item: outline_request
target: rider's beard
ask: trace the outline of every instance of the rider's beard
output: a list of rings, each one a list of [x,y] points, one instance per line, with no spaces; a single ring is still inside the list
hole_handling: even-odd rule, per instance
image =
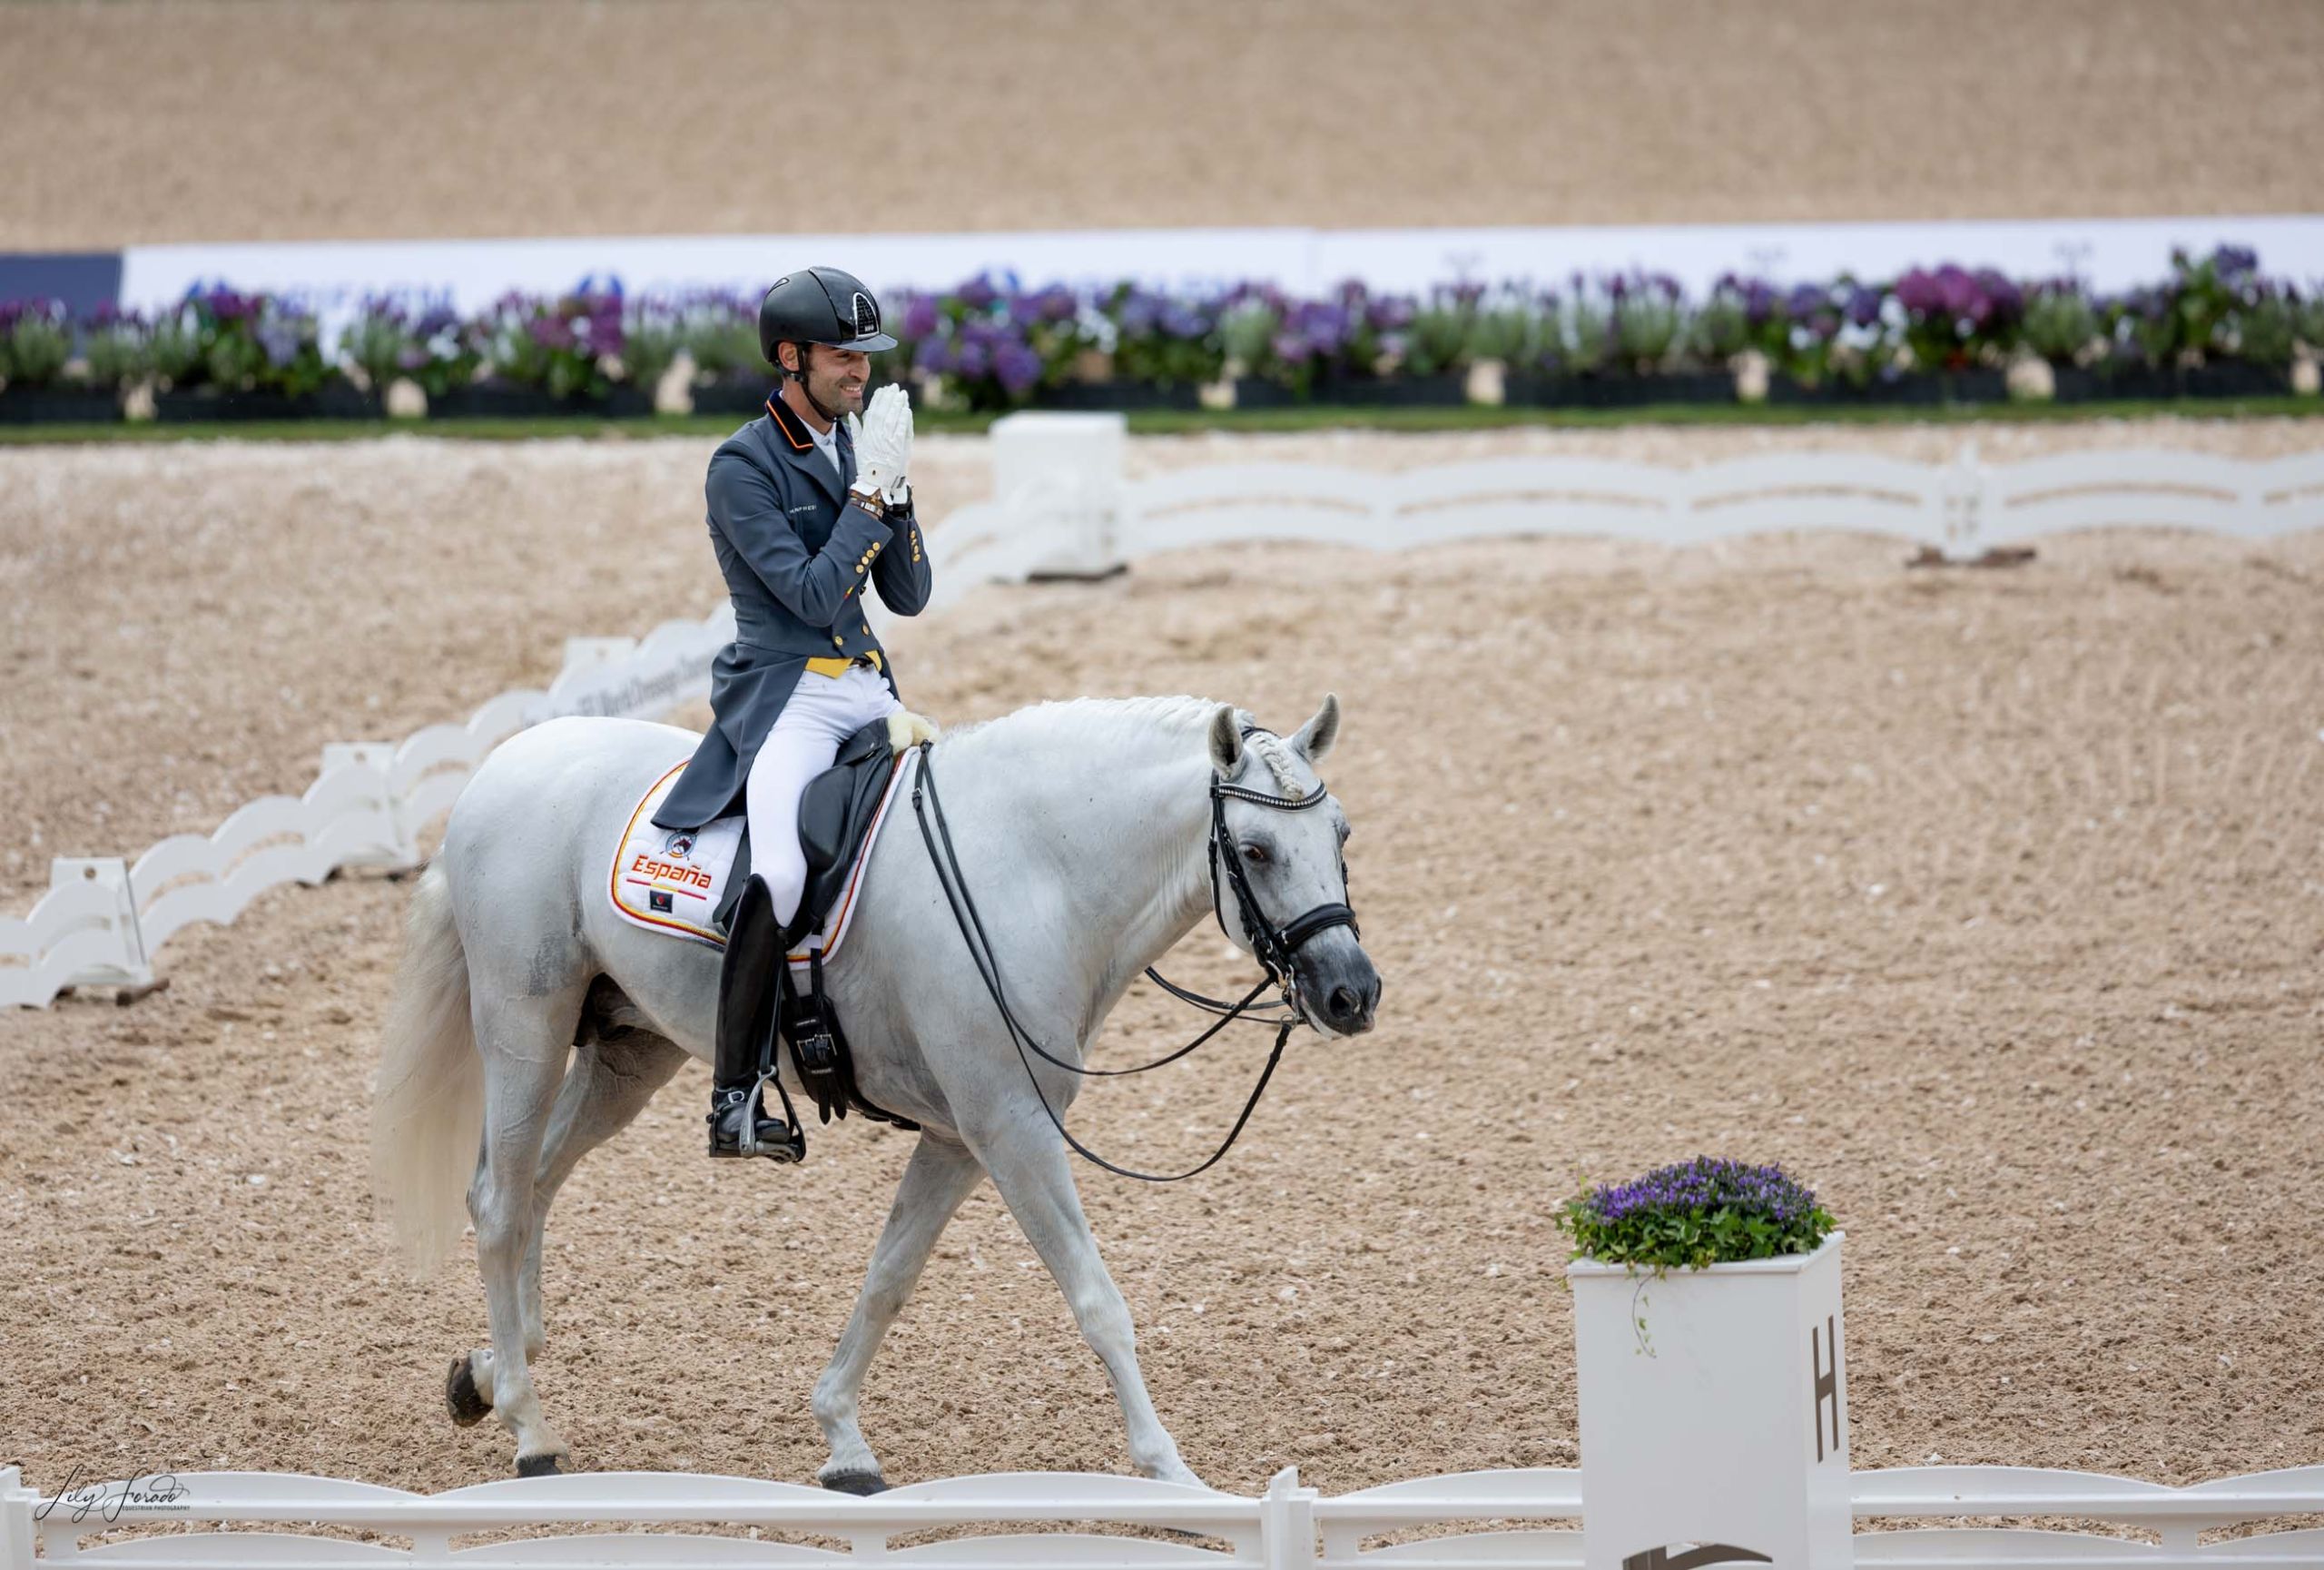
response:
[[[812,405],[834,418],[861,411],[864,402],[863,386],[860,381],[851,390],[846,387],[844,374],[817,365],[811,361],[804,379],[804,389]]]

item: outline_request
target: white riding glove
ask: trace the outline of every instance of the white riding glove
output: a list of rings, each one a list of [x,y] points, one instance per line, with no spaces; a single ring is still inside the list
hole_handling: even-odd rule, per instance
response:
[[[863,418],[848,417],[859,472],[852,489],[864,494],[879,493],[890,507],[908,502],[910,493],[905,476],[913,439],[913,418],[907,390],[891,383],[877,390],[869,400]]]

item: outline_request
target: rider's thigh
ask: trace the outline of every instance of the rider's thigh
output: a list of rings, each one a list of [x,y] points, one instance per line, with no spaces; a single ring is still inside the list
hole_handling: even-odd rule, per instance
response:
[[[796,913],[808,874],[797,834],[797,806],[808,782],[832,764],[842,735],[812,713],[793,717],[795,702],[772,730],[754,758],[746,785],[745,808],[750,826],[753,872],[767,879],[776,918],[787,923]]]

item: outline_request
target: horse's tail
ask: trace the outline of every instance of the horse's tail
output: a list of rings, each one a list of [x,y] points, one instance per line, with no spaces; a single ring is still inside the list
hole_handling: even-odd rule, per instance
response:
[[[375,1094],[372,1139],[373,1195],[391,1219],[407,1264],[422,1274],[433,1267],[458,1239],[466,1220],[466,1190],[477,1161],[482,1118],[482,1069],[470,1022],[470,976],[453,913],[448,878],[440,864],[430,864],[418,885],[408,913],[406,942],[388,1019]]]

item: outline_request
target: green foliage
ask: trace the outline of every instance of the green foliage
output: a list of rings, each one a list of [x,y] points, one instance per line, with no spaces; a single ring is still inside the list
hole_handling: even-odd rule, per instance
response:
[[[190,301],[157,313],[146,340],[149,364],[155,374],[171,388],[182,388],[199,383],[206,356],[197,313]]]
[[[90,323],[84,329],[84,352],[90,385],[100,390],[116,390],[143,380],[153,369],[148,331],[133,317],[114,315]]]
[[[1737,355],[1755,346],[1749,317],[1739,293],[1724,288],[1714,291],[1696,314],[1690,336],[1689,351],[1709,365],[1723,366]]]
[[[2300,331],[2298,309],[2280,293],[2269,292],[2239,310],[2232,325],[2233,352],[2240,359],[2255,365],[2279,369],[2290,364]]]
[[[1422,376],[1437,375],[1464,365],[1476,316],[1473,307],[1449,295],[1442,295],[1416,311],[1407,331],[1403,366],[1410,373]]]
[[[1642,280],[1631,281],[1612,296],[1610,311],[1617,358],[1623,369],[1642,373],[1651,371],[1669,360],[1681,341],[1686,318],[1675,287],[1666,290]]]
[[[2039,290],[2028,296],[2023,323],[2024,341],[2036,355],[2053,364],[2071,364],[2102,335],[2100,314],[2082,290],[2068,284]]]
[[[631,301],[624,313],[625,344],[621,357],[625,380],[651,394],[687,342],[684,321],[677,311],[665,303],[650,298]]]
[[[1272,358],[1272,342],[1281,322],[1280,314],[1265,301],[1255,298],[1241,302],[1222,312],[1217,325],[1222,348],[1226,357],[1240,363],[1246,374],[1259,374]]]
[[[1814,1195],[1775,1167],[1748,1167],[1735,1161],[1699,1157],[1691,1161],[1658,1170],[1627,1184],[1598,1186],[1567,1201],[1556,1219],[1573,1240],[1572,1258],[1655,1269],[1690,1268],[1811,1252],[1833,1229],[1833,1218],[1815,1202]]]
[[[1580,288],[1556,302],[1549,351],[1558,365],[1569,374],[1587,374],[1600,369],[1614,348],[1611,313],[1602,300]]]
[[[12,384],[36,387],[46,387],[59,377],[71,354],[71,331],[61,306],[46,302],[21,307],[0,336],[0,376]]]

